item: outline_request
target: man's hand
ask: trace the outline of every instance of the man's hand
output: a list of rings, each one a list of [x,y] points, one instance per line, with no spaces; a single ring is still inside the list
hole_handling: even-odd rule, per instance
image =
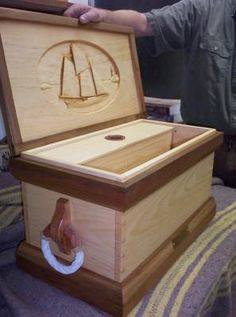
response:
[[[65,17],[66,16],[71,16],[69,17],[79,18],[79,20],[82,24],[86,24],[90,22],[101,22],[106,20],[106,10],[100,9],[86,5],[76,4],[75,4],[71,6],[64,12]]]
[[[72,17],[79,18],[79,20],[82,24],[86,24],[90,22],[102,22],[111,23],[124,26],[133,27],[136,36],[145,36],[154,35],[151,27],[148,23],[145,15],[139,12],[131,10],[118,10],[112,11],[103,9],[99,9],[91,6],[78,4],[74,4],[65,11],[64,15]]]

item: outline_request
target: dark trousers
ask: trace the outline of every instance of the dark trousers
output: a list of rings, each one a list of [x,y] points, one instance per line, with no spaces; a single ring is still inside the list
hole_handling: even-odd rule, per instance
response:
[[[213,172],[213,175],[222,179],[225,185],[231,187],[236,188],[236,135],[224,135],[224,141],[220,148],[216,151],[215,156]]]

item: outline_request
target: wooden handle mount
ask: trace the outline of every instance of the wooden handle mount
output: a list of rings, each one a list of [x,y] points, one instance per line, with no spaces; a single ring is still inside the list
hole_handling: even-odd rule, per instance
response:
[[[52,219],[50,224],[46,226],[46,227],[43,231],[44,236],[53,240],[57,245],[60,251],[65,254],[70,254],[75,248],[80,246],[80,243],[78,235],[72,225],[71,222],[70,201],[64,198],[59,198],[56,203],[56,208]]]

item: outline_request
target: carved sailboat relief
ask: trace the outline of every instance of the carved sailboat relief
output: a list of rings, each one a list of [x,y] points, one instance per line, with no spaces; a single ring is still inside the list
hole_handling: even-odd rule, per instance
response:
[[[40,71],[41,89],[50,99],[55,101],[55,93],[57,93],[57,97],[64,105],[68,109],[75,109],[82,110],[86,107],[102,104],[103,106],[113,98],[119,86],[120,79],[119,75],[119,71],[113,59],[102,49],[92,44],[81,41],[71,41],[58,44],[54,46],[45,53],[40,64]],[[50,73],[47,78],[43,72],[46,70]]]
[[[64,100],[65,104],[69,107],[73,107],[73,105],[79,101],[83,102],[84,101],[90,98],[94,98],[101,97],[108,95],[108,92],[102,84],[99,77],[96,72],[87,56],[84,53],[79,47],[79,45],[75,43],[71,43],[69,50],[70,51],[68,55],[63,56],[61,74],[61,89],[60,98]]]

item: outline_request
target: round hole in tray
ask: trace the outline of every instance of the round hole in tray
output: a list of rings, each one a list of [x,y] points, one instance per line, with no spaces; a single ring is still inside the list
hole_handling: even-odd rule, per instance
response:
[[[124,135],[120,135],[116,134],[117,135],[113,134],[115,135],[109,135],[105,136],[106,141],[107,140],[114,141],[120,141],[125,139],[125,136]]]

